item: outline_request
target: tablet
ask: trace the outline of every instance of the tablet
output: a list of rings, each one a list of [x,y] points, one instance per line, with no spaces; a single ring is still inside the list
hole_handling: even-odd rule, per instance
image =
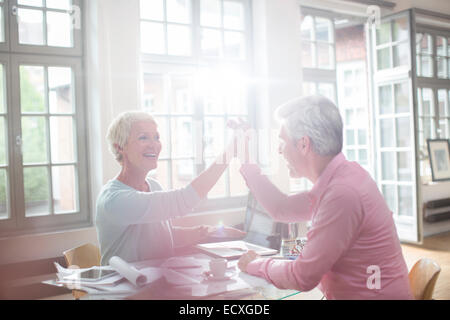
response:
[[[84,281],[97,281],[102,280],[118,273],[114,270],[107,270],[91,269],[81,272],[79,275],[79,280]]]

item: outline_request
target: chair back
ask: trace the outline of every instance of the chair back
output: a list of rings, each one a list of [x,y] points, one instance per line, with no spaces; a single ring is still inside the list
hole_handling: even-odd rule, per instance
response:
[[[409,279],[411,290],[413,295],[416,300],[431,300],[436,282],[438,277],[441,270],[440,266],[434,261],[427,258],[423,258],[418,260],[412,268],[409,273]]]
[[[68,250],[63,252],[67,265],[67,267],[74,265],[78,266],[80,268],[88,268],[94,266],[100,266],[101,256],[99,248],[91,243],[88,243],[81,246],[74,248]]]

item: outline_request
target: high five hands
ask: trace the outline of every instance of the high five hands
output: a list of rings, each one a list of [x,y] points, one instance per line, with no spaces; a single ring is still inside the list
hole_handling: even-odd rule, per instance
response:
[[[234,131],[234,135],[232,140],[227,148],[227,155],[229,156],[238,158],[242,164],[251,162],[256,160],[253,156],[251,148],[251,134],[252,132],[250,124],[240,118],[237,120],[229,120],[226,125]]]

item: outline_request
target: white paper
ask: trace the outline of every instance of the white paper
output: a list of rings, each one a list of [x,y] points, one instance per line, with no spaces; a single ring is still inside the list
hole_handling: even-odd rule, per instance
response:
[[[147,283],[147,279],[146,275],[140,272],[134,267],[130,265],[124,260],[117,256],[113,256],[109,261],[109,265],[120,274],[136,286],[141,287]]]

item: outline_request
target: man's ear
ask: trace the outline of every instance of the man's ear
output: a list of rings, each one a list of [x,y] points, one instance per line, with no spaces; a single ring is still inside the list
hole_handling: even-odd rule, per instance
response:
[[[307,136],[305,136],[297,140],[296,146],[297,150],[303,154],[305,154],[309,152],[311,143],[310,138]]]
[[[123,148],[121,147],[116,143],[114,143],[114,147],[120,154],[123,150]]]

